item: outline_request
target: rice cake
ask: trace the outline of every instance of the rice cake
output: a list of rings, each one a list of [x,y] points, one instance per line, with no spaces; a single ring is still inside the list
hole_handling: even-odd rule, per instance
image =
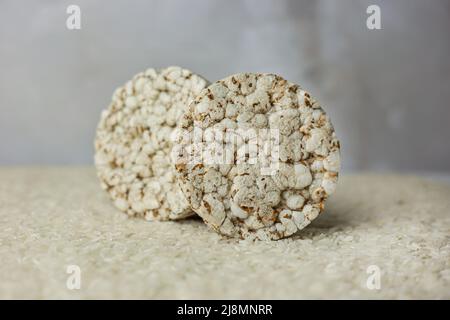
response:
[[[211,228],[228,237],[268,239],[275,240],[287,237],[304,228],[323,211],[325,199],[335,191],[340,165],[340,146],[329,118],[319,104],[299,86],[272,74],[240,73],[216,82],[203,90],[192,102],[181,120],[173,152],[177,176],[181,188],[192,208]]]
[[[183,218],[192,214],[188,203],[176,183],[173,167],[170,162],[172,143],[171,135],[189,103],[207,84],[206,80],[188,70],[178,67],[169,67],[161,70],[149,69],[138,74],[114,92],[111,104],[102,114],[98,125],[95,143],[95,163],[102,186],[109,194],[118,208],[131,216],[143,217],[149,220],[173,220]]]

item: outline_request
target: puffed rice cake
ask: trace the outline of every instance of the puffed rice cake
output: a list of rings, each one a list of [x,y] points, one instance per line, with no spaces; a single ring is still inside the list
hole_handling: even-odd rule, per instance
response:
[[[325,199],[335,191],[340,165],[340,146],[329,118],[319,104],[302,88],[276,75],[266,74],[240,73],[216,82],[206,88],[193,100],[181,121],[173,151],[176,171],[180,186],[194,211],[200,215],[207,224],[222,235],[247,239],[275,240],[287,237],[304,228],[323,211]]]
[[[107,110],[103,111],[98,125],[95,142],[95,163],[102,188],[108,192],[116,207],[131,216],[143,217],[148,220],[174,220],[186,217],[193,213],[178,186],[175,179],[173,167],[170,162],[170,154],[173,140],[171,136],[180,118],[191,100],[209,84],[205,79],[183,68],[173,66],[161,70],[149,69],[136,75],[123,86],[118,88],[113,94],[112,101]]]

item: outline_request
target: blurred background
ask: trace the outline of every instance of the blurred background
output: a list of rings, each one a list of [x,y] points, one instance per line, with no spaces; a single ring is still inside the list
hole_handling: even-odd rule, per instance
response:
[[[149,67],[184,66],[214,81],[233,73],[248,71],[276,73],[300,85],[312,93],[330,115],[342,144],[344,171],[362,170],[416,172],[450,172],[450,18],[450,2],[446,0],[393,0],[389,1],[339,0],[302,1],[290,0],[218,0],[102,1],[82,0],[60,1],[48,0],[32,1],[0,0],[0,165],[81,165],[93,163],[93,139],[101,110],[107,107],[114,89],[124,83],[136,73]],[[66,26],[67,8],[71,3],[81,7],[81,30],[68,30]],[[367,7],[376,3],[381,9],[381,30],[369,30],[366,25]]]

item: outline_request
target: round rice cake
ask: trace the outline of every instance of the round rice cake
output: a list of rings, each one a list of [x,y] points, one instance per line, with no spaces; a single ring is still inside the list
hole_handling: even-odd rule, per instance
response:
[[[340,146],[329,118],[319,104],[306,92],[298,86],[276,75],[266,74],[240,73],[216,82],[206,88],[192,101],[187,112],[181,120],[173,151],[177,176],[182,190],[194,211],[199,214],[208,225],[223,235],[239,238],[280,239],[291,235],[305,227],[323,211],[325,199],[335,191],[340,165]]]
[[[170,220],[179,219],[193,214],[176,181],[170,156],[173,140],[171,136],[180,118],[193,98],[208,85],[206,80],[188,70],[173,66],[161,70],[149,69],[136,75],[123,86],[117,89],[113,94],[112,101],[107,110],[103,111],[97,130],[95,144],[95,163],[102,186],[109,193],[116,207],[130,215],[142,217],[148,220]]]

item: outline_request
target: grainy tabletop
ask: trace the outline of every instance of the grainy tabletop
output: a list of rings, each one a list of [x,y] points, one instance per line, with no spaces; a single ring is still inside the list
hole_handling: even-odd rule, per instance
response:
[[[345,175],[341,178],[337,193],[328,201],[326,211],[308,227],[292,238],[273,242],[253,242],[225,239],[208,229],[200,219],[193,218],[180,222],[151,222],[127,217],[112,206],[107,196],[101,189],[92,168],[59,167],[54,168],[0,168],[0,298],[177,298],[256,298],[450,298],[450,185],[411,176],[387,175]]]

